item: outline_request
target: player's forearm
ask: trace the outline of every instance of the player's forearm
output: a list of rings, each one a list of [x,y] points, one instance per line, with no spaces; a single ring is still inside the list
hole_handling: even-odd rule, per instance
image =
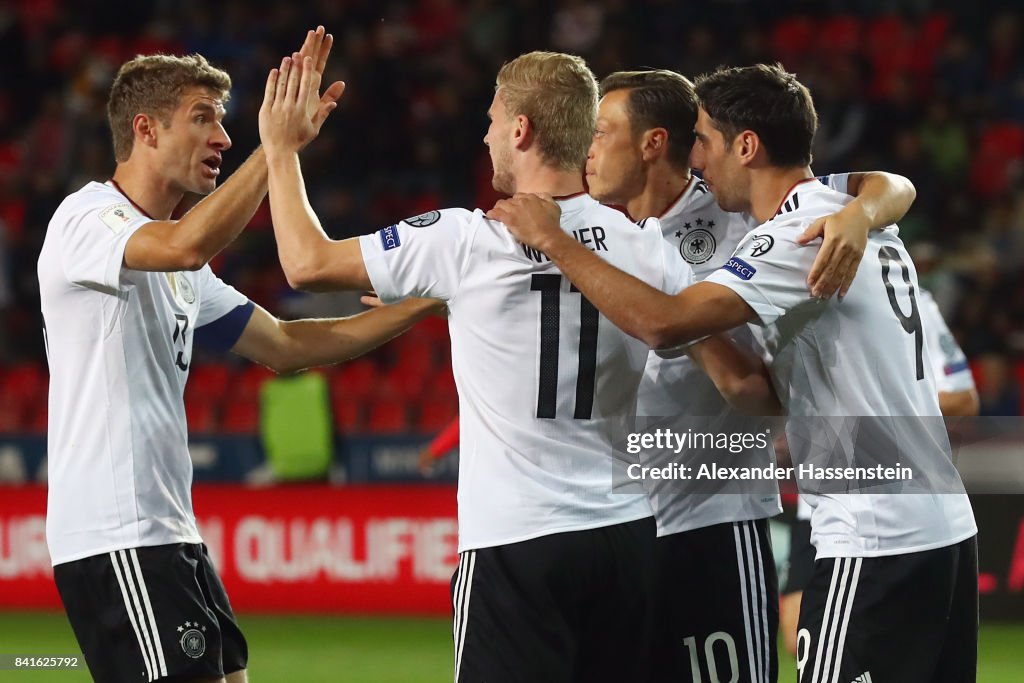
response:
[[[189,255],[194,262],[191,269],[201,268],[234,240],[248,224],[267,192],[267,164],[262,148],[258,148],[227,180],[221,187],[199,202],[178,221],[171,238],[181,252]]]
[[[406,331],[418,321],[437,312],[441,303],[435,300],[423,299],[409,299],[396,304],[375,309],[348,318],[338,319],[310,319],[282,322],[281,327],[284,340],[276,354],[278,360],[270,366],[279,372],[292,372],[311,367],[334,364],[346,361],[368,352]]]
[[[916,189],[909,179],[899,175],[882,172],[870,172],[862,174],[852,174],[851,179],[856,178],[855,186],[855,198],[843,211],[860,211],[872,229],[883,228],[898,222],[906,215],[916,197]]]
[[[269,189],[272,220],[281,265],[290,285],[297,289],[307,289],[323,279],[323,274],[327,269],[327,246],[333,242],[324,232],[307,199],[298,153],[268,154],[267,164],[269,171]]]
[[[723,396],[736,410],[750,415],[769,416],[783,415],[783,408],[775,391],[764,363],[756,354],[736,344],[727,335],[716,335],[689,348],[688,353],[709,377]]]
[[[941,413],[946,417],[961,416],[973,416],[978,415],[980,408],[980,402],[976,390],[972,389],[967,391],[947,392],[939,392],[938,396]]]
[[[544,253],[558,266],[561,271],[602,314],[623,331],[657,349],[681,345],[703,335],[698,332],[691,332],[690,320],[685,309],[680,308],[675,298],[612,266],[565,233],[560,232],[545,245]]]

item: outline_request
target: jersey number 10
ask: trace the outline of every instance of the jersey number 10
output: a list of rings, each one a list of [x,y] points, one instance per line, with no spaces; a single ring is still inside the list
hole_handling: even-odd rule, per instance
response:
[[[552,419],[556,417],[559,349],[561,275],[551,274],[533,274],[531,281],[531,290],[541,292],[541,327],[539,384],[536,417]],[[579,344],[574,419],[591,419],[594,398],[597,363],[597,344],[599,320],[599,313],[596,307],[581,295]],[[571,286],[570,292],[580,292],[575,286]]]

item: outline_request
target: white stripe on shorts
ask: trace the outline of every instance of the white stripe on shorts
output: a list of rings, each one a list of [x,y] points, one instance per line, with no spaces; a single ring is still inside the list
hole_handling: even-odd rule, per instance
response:
[[[147,671],[148,681],[154,681],[154,664],[147,634],[145,642],[136,617],[136,612],[129,594],[122,571],[117,551],[109,553],[114,570],[130,622],[136,635]]]
[[[753,628],[750,618],[750,607],[753,603],[753,594],[748,601],[748,592],[753,590],[748,579],[744,557],[745,544],[740,531],[741,523],[733,523],[737,558],[737,567],[739,572],[741,595],[741,600],[744,618],[745,633],[747,644],[748,660],[750,667],[750,681],[758,681],[757,668],[757,659],[754,654],[753,635]]]
[[[464,562],[460,561],[459,576],[457,581],[455,601],[455,629],[456,633],[455,654],[456,658],[455,665],[455,682],[458,683],[461,669],[461,662],[468,626],[469,607],[472,588],[473,571],[475,567],[476,553],[474,549],[464,552]]]
[[[168,676],[168,672],[163,650],[148,591],[139,563],[136,549],[133,548],[128,551],[134,569],[139,592],[141,594],[153,640],[159,666],[160,675],[164,677]]]

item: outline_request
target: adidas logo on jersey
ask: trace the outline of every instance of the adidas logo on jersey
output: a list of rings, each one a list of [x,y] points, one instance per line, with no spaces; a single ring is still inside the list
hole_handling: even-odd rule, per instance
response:
[[[851,683],[872,683],[872,678],[869,672],[864,672],[853,680]]]

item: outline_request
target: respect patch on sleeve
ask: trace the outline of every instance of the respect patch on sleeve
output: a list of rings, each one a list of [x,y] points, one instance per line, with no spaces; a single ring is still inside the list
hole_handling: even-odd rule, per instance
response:
[[[395,249],[401,246],[401,242],[396,223],[380,230],[379,233],[382,244],[385,251]]]
[[[748,281],[757,273],[755,268],[740,258],[732,256],[726,264],[722,266],[722,269],[732,273],[744,281]]]

